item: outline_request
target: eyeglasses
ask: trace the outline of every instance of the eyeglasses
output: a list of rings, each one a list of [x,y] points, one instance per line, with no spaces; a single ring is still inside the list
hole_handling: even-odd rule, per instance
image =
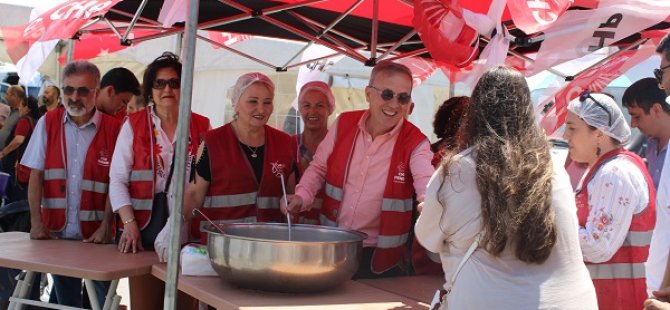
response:
[[[90,95],[90,93],[96,90],[96,88],[80,87],[76,88],[71,86],[66,86],[62,88],[64,95],[70,96],[72,95],[76,92],[79,96],[86,97]]]
[[[670,68],[670,64],[667,65],[653,70],[653,73],[655,77],[659,83],[662,83],[663,75],[665,69]]]
[[[176,78],[166,80],[164,79],[156,79],[153,84],[153,88],[158,90],[162,90],[163,89],[168,85],[173,89],[180,89],[180,80]]]
[[[580,102],[584,103],[586,99],[591,99],[595,104],[601,108],[607,113],[608,117],[608,126],[612,126],[612,115],[609,109],[604,105],[594,98],[589,90],[585,90],[580,94],[579,98]]]
[[[380,89],[371,85],[367,85],[369,87],[376,90],[380,92],[380,95],[382,99],[386,101],[390,101],[395,97],[396,97],[398,102],[402,105],[405,105],[411,102],[411,95],[405,92],[401,93],[395,94],[395,92],[389,89]]]

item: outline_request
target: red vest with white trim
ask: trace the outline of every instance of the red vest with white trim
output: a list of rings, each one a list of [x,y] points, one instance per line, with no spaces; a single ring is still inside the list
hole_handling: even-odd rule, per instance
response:
[[[265,139],[262,177],[260,182],[256,179],[252,166],[241,147],[232,125],[229,123],[221,127],[211,131],[204,137],[210,162],[211,180],[206,199],[202,209],[203,213],[216,222],[283,222],[285,218],[279,209],[279,200],[283,195],[281,181],[277,174],[280,170],[283,174],[286,183],[295,164],[295,156],[296,147],[293,139],[288,135],[269,126],[265,125]],[[193,220],[192,232],[196,236],[200,235],[202,243],[206,243],[206,234],[202,233],[201,226],[205,224],[205,220],[199,221]]]
[[[312,204],[311,208],[307,211],[300,213],[298,219],[298,223],[316,225],[320,225],[320,219],[319,219],[323,202],[323,199],[325,195],[324,189],[323,188],[318,191]],[[299,150],[300,146],[298,142],[299,135],[294,135],[292,137],[298,149],[297,156],[297,168],[299,176],[302,176],[308,167],[311,160],[302,155]]]
[[[79,212],[79,218],[82,237],[86,239],[92,235],[102,223],[108,194],[109,182],[109,169],[120,125],[114,118],[97,111],[102,116],[96,129],[96,133],[88,148],[84,162],[81,189],[81,196]],[[61,231],[65,228],[67,220],[67,157],[64,124],[65,109],[56,109],[45,114],[45,128],[47,135],[46,141],[42,207],[41,211],[42,219],[46,227],[53,231]]]
[[[644,263],[647,261],[652,232],[655,225],[656,214],[655,209],[655,191],[652,180],[642,159],[637,154],[621,149],[609,152],[601,157],[589,171],[583,180],[581,191],[576,194],[576,200],[579,225],[585,228],[590,209],[588,202],[588,195],[587,184],[602,165],[608,161],[617,157],[621,157],[634,163],[643,174],[648,185],[649,199],[648,207],[638,213],[633,215],[628,234],[623,244],[608,262],[600,263],[594,263],[586,262],[595,287],[600,309],[639,309],[647,297]]]
[[[128,188],[135,217],[141,230],[144,229],[149,222],[151,215],[153,204],[155,180],[156,175],[155,162],[159,156],[156,151],[156,144],[154,132],[154,125],[151,118],[150,107],[129,115],[128,121],[133,131],[133,164],[130,172]],[[210,126],[209,119],[196,113],[191,113],[190,130],[188,152],[188,162],[194,170],[193,160],[197,152],[199,145]]]
[[[409,164],[412,153],[420,143],[427,140],[418,128],[409,122],[404,121],[392,153],[389,165],[389,170],[382,201],[378,243],[372,258],[372,271],[379,274],[389,270],[398,265],[406,263],[409,233],[412,226],[413,202],[414,186]],[[327,164],[325,195],[322,208],[321,221],[322,225],[336,226],[344,194],[343,188],[357,136],[359,135],[358,124],[365,111],[344,112],[339,116],[336,140],[333,150],[328,159]]]

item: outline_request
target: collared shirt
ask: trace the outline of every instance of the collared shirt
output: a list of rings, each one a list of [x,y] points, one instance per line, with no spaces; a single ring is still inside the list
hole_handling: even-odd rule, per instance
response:
[[[132,205],[128,188],[129,177],[133,164],[133,159],[134,155],[133,144],[134,136],[132,127],[127,120],[122,126],[118,137],[110,168],[110,186],[109,195],[112,208],[116,213],[121,207],[128,205]],[[158,145],[159,153],[153,156],[157,156],[155,161],[156,178],[155,180],[154,193],[164,192],[167,179],[172,162],[174,151],[174,146],[176,135],[171,141],[162,128],[161,124],[161,120],[155,113],[154,109],[150,108],[150,113],[154,127],[154,140]],[[168,191],[168,200],[169,206],[173,206],[174,178]],[[191,162],[190,157],[186,164],[186,176],[190,176]],[[188,184],[188,179],[184,183],[185,189]]]
[[[365,233],[369,236],[364,242],[364,246],[376,246],[379,232],[382,201],[389,169],[392,153],[403,123],[403,119],[388,133],[380,135],[373,139],[366,129],[365,124],[370,115],[368,110],[361,118],[357,126],[360,132],[356,139],[353,153],[350,163],[349,172],[344,187],[344,195],[338,221],[338,226],[343,228],[357,230]],[[335,122],[319,146],[313,160],[296,188],[296,194],[303,199],[303,206],[310,206],[317,192],[323,186],[327,169],[327,161],[333,150],[339,122]],[[430,150],[430,145],[427,139],[414,149],[410,158],[410,168],[414,182],[413,184],[419,201],[423,201],[426,186],[434,170],[431,164],[433,154]]]
[[[670,250],[670,169],[663,169],[661,175],[659,185],[657,189],[656,212],[657,217],[655,227],[653,232],[650,246],[648,259],[645,265],[646,271],[646,276],[647,290],[650,295],[653,290],[659,290],[665,271]],[[670,165],[670,158],[666,157],[664,160],[666,165]]]
[[[659,184],[666,154],[667,144],[662,150],[658,150],[659,143],[658,139],[653,138],[649,138],[647,141],[646,155],[648,170],[653,180],[654,185],[655,189],[658,189]]]
[[[65,130],[66,158],[66,167],[67,177],[66,184],[67,190],[66,194],[67,206],[67,220],[65,229],[57,235],[59,238],[70,239],[82,239],[80,227],[79,215],[79,211],[81,196],[81,187],[84,163],[90,144],[95,136],[101,120],[100,112],[96,111],[88,122],[80,126],[73,122],[69,114],[65,113],[63,124]],[[21,164],[33,169],[44,170],[45,165],[47,136],[45,124],[45,117],[41,117],[37,123],[21,162]]]

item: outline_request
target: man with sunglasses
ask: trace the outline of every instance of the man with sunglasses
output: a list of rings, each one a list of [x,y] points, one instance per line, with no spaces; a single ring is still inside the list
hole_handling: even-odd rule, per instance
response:
[[[661,58],[660,68],[654,69],[653,73],[659,84],[659,87],[665,91],[667,95],[670,95],[670,74],[665,74],[670,68],[670,33],[662,39],[657,48],[656,52],[660,54]]]
[[[128,69],[121,67],[117,67],[108,71],[102,78],[100,82],[100,90],[96,100],[96,108],[100,111],[113,117],[120,121],[124,120],[126,116],[126,106],[134,97],[140,95],[140,85],[135,75]]]
[[[59,239],[82,240],[93,243],[109,243],[111,239],[112,214],[108,199],[109,171],[110,164],[120,126],[117,120],[95,109],[95,100],[99,90],[100,73],[96,66],[86,61],[76,61],[66,65],[63,71],[62,88],[64,109],[57,109],[47,112],[37,123],[21,163],[32,169],[28,189],[28,202],[30,207],[31,225],[30,238],[35,239]],[[53,275],[54,283],[51,300],[59,304],[78,307],[82,307],[82,279]],[[101,308],[110,282],[101,282],[93,281]]]
[[[365,93],[370,109],[342,113],[329,130],[296,188],[296,194],[289,196],[288,206],[282,204],[282,211],[294,213],[308,211],[317,192],[325,185],[325,194],[320,217],[322,225],[335,226],[365,232],[369,237],[364,241],[363,259],[354,278],[368,278],[409,274],[411,267],[405,264],[408,245],[412,243],[410,231],[413,223],[413,194],[421,203],[428,182],[434,170],[431,164],[432,154],[428,140],[419,129],[405,119],[411,107],[412,75],[406,66],[388,61],[382,61],[375,66]]]

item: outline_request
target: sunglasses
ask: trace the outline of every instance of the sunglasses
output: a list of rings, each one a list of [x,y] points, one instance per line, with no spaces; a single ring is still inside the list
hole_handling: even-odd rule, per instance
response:
[[[168,84],[172,89],[180,89],[180,80],[176,78],[166,80],[164,79],[156,79],[153,84],[153,89],[161,90],[165,88]]]
[[[670,64],[667,65],[653,70],[653,73],[658,82],[661,83],[663,78],[663,74],[665,69],[670,68]]]
[[[80,96],[85,97],[90,95],[90,93],[96,90],[96,88],[80,87],[76,88],[71,86],[66,86],[62,88],[64,95],[70,96],[74,94],[76,92]]]
[[[607,113],[608,117],[608,126],[612,126],[612,115],[609,109],[604,105],[594,98],[589,90],[585,90],[580,94],[579,98],[580,102],[584,103],[587,99],[591,99],[595,104],[601,108]]]
[[[390,101],[395,97],[396,97],[398,102],[402,105],[405,105],[411,102],[411,95],[405,92],[401,93],[395,94],[395,92],[389,89],[383,89],[383,90],[371,85],[367,86],[369,87],[376,90],[380,92],[380,95],[382,99],[386,101]]]

